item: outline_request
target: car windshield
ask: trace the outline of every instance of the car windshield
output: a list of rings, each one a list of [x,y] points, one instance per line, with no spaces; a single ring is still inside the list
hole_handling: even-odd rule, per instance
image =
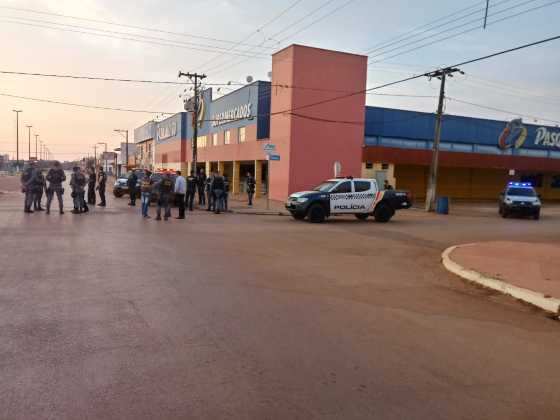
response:
[[[531,197],[535,197],[536,195],[535,191],[533,189],[529,188],[509,188],[507,192],[508,195],[513,196]]]
[[[327,181],[313,188],[314,191],[327,192],[331,190],[338,182],[339,181]]]

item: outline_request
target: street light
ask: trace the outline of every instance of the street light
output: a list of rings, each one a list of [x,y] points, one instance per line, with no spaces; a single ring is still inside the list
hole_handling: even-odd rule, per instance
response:
[[[19,113],[23,111],[21,110],[15,110],[15,109],[12,111],[16,113],[16,172],[19,172],[20,168],[19,167]]]
[[[96,143],[99,145],[103,145],[105,146],[104,153],[105,167],[105,171],[107,174],[107,143],[105,142],[100,142]]]
[[[129,142],[128,137],[129,139],[128,130],[120,129],[115,129],[114,131],[121,134],[124,133],[125,133],[126,142],[125,157],[125,166],[127,173],[128,171],[128,161],[129,155],[128,157],[129,149]]]
[[[30,132],[31,132],[32,125],[28,125],[26,126],[28,129],[28,160],[31,161],[31,142],[30,138],[31,136]]]
[[[38,139],[39,135],[37,134],[35,134],[35,159],[40,160],[39,156],[38,155]]]

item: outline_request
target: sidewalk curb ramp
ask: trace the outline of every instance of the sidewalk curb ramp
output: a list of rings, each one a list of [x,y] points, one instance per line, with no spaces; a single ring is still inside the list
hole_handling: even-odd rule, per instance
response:
[[[463,247],[476,245],[474,244],[467,244],[465,245],[453,246],[445,250],[442,254],[442,263],[447,270],[460,277],[466,280],[473,282],[523,301],[542,309],[555,315],[560,317],[560,299],[545,296],[544,294],[510,284],[502,280],[486,276],[476,271],[467,269],[452,260],[451,255],[454,250]]]

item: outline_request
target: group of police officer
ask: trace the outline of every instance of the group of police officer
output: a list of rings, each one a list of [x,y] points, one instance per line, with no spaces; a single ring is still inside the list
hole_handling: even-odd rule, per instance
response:
[[[60,214],[64,214],[63,203],[63,199],[64,191],[63,184],[66,180],[66,174],[59,161],[55,161],[45,177],[42,169],[39,169],[36,162],[30,162],[29,166],[23,172],[21,177],[22,191],[25,195],[24,204],[24,213],[32,213],[45,210],[41,206],[43,193],[46,191],[47,198],[46,209],[46,214],[50,214],[51,203],[55,195],[58,201]],[[71,179],[69,184],[71,188],[74,207],[72,213],[77,214],[88,212],[89,208],[85,200],[85,187],[87,182],[89,188],[88,195],[88,204],[95,204],[95,188],[99,193],[101,201],[99,206],[103,207],[106,205],[105,198],[105,193],[107,177],[101,166],[99,169],[99,174],[97,177],[93,168],[88,168],[88,180],[80,167],[75,166],[72,172]],[[95,185],[97,181],[97,188]]]

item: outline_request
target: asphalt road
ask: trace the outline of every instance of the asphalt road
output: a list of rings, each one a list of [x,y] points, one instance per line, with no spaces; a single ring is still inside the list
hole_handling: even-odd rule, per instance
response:
[[[109,200],[109,206],[86,215],[22,214],[18,194],[0,195],[0,270],[0,419],[328,419],[558,419],[560,415],[560,324],[538,311],[500,295],[468,285],[444,270],[439,261],[442,250],[451,244],[500,239],[547,242],[559,241],[560,209],[545,210],[542,221],[500,219],[493,208],[460,209],[454,217],[427,215],[415,210],[400,213],[391,223],[384,225],[341,217],[321,226],[292,221],[289,217],[195,214],[186,221],[145,221],[122,200]]]

